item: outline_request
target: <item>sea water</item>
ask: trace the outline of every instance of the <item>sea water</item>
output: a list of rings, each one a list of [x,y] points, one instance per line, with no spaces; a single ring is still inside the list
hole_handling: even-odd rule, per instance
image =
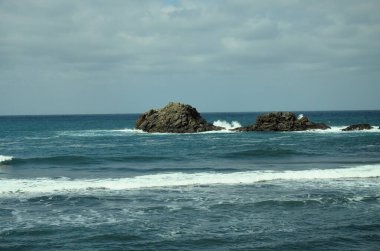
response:
[[[133,128],[137,115],[18,116],[0,117],[0,250],[379,250],[380,244],[380,111],[314,112],[303,111],[295,114],[309,117],[312,121],[328,123],[332,129],[301,132],[234,132],[229,129],[254,123],[258,113],[215,113],[201,114],[210,122],[226,129],[221,131],[191,134],[149,134]],[[356,123],[371,123],[375,128],[367,131],[343,132],[341,128]]]

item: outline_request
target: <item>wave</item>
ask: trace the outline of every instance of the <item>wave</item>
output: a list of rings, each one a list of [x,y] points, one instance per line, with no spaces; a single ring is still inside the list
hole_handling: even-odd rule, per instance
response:
[[[226,121],[222,120],[216,120],[218,121],[214,121],[213,124],[214,126],[218,126],[224,128],[228,130],[234,129],[242,126],[241,125],[239,122],[235,121],[233,121],[230,123]]]
[[[112,132],[116,132],[131,133],[147,133],[145,132],[144,131],[139,129],[135,129],[125,128],[126,129],[111,130]]]
[[[87,130],[67,131],[62,131],[58,133],[59,136],[78,137],[92,137],[113,136],[122,136],[130,134],[138,134],[145,133],[144,131],[136,129],[125,128],[125,129],[102,130]]]
[[[12,160],[13,158],[13,156],[8,156],[0,155],[0,163],[6,163]]]
[[[59,164],[63,165],[78,164],[94,164],[97,160],[94,158],[84,156],[66,155],[68,156],[63,155],[61,156],[37,157],[29,158],[14,158],[6,163],[11,165],[36,164]]]
[[[148,133],[138,129],[132,128],[123,128],[124,129],[94,130],[85,130],[63,131],[59,131],[55,137],[110,137],[127,136],[140,134],[145,135],[179,135],[183,133]],[[320,133],[324,134],[329,133],[380,133],[380,128],[377,126],[373,126],[373,128],[369,130],[355,131],[341,131],[348,126],[332,126],[331,128],[326,130],[322,130],[316,129],[317,130],[298,131],[295,133]],[[218,120],[213,122],[213,126],[218,126],[224,128],[224,130],[216,131],[211,131],[195,133],[190,134],[198,134],[229,133],[236,132],[232,130],[242,126],[238,121],[228,122],[224,120]],[[47,139],[52,137],[46,138],[28,138],[31,139]]]
[[[68,165],[79,164],[83,165],[100,163],[108,161],[117,162],[148,162],[164,160],[173,159],[173,158],[162,156],[153,156],[155,155],[147,156],[138,155],[124,156],[112,156],[106,157],[88,156],[66,155],[60,156],[39,157],[27,158],[17,158],[9,157],[8,159],[4,158],[4,161],[1,161],[5,164],[12,165],[39,164],[62,165]]]
[[[225,133],[232,133],[233,131],[230,130],[241,126],[237,121],[230,122],[232,123],[225,122],[226,124],[213,122],[219,125],[218,126],[224,127],[224,130],[214,131],[210,131],[194,133],[151,133],[145,132],[141,130],[137,129],[126,128],[122,129],[104,130],[88,130],[68,131],[62,131],[58,133],[58,136],[63,137],[114,137],[134,135],[142,134],[143,135],[161,135],[159,136],[168,135],[177,135],[202,134]]]
[[[77,179],[61,178],[57,179],[49,178],[23,179],[0,179],[1,184],[0,189],[0,196],[11,196],[15,194],[30,194],[41,193],[43,194],[82,193],[98,191],[121,190],[159,188],[185,186],[220,185],[247,185],[259,182],[267,182],[276,180],[289,181],[335,179],[372,178],[380,177],[380,164],[374,165],[365,165],[353,167],[334,169],[321,169],[294,171],[274,171],[270,170],[223,173],[206,172],[188,173],[178,172],[136,176],[137,177],[121,178],[89,179]]]
[[[305,156],[314,155],[316,154],[307,153],[293,150],[289,149],[256,149],[252,150],[248,150],[232,152],[222,155],[223,158],[235,159],[236,157],[237,159],[244,158],[264,158],[269,157],[274,158],[278,158],[290,156],[298,156],[303,155]]]
[[[126,129],[114,130],[102,130],[85,132],[81,134],[76,133],[79,136],[88,136],[95,135],[104,136],[108,135],[113,132],[119,134],[115,134],[115,136],[122,135],[119,133],[136,134],[162,135],[177,135],[182,133],[148,133],[141,130],[136,129],[132,129],[124,128]],[[329,129],[323,130],[319,129],[302,131],[295,131],[295,133],[318,133],[322,134],[337,133],[351,134],[352,133],[380,133],[380,129],[379,126],[373,126],[373,128],[368,130],[341,131],[349,126],[333,126]],[[230,122],[223,120],[218,120],[213,122],[213,126],[218,126],[224,128],[224,130],[216,131],[211,131],[196,133],[191,134],[198,134],[229,133],[236,132],[231,130],[238,128],[243,126],[237,121]]]
[[[346,131],[342,131],[342,129],[349,127],[347,126],[331,126],[331,128],[330,129],[322,130],[318,129],[314,130],[300,131],[295,132],[298,133],[319,133],[323,134],[334,133],[343,133],[347,134],[354,133],[380,133],[380,128],[377,126],[373,126],[373,128],[368,130],[362,130]]]

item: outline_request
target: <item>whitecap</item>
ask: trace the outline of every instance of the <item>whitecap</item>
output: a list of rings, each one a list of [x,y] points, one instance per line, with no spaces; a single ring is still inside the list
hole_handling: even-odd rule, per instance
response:
[[[167,173],[163,173],[122,178],[82,179],[77,179],[61,178],[57,179],[47,178],[21,179],[1,179],[0,196],[13,196],[17,194],[22,195],[44,194],[91,193],[137,189],[147,189],[169,187],[188,186],[211,185],[247,185],[262,182],[268,182],[276,180],[287,181],[317,180],[336,179],[347,179],[370,178],[380,177],[380,163],[373,165],[363,165],[352,167],[329,169],[296,170],[276,171],[271,170],[251,171],[224,173],[209,172],[187,173],[179,172]]]
[[[147,133],[145,132],[144,131],[139,129],[134,129],[126,128],[124,129],[112,130],[110,131],[115,132],[130,133]]]
[[[59,136],[72,137],[91,137],[112,136],[121,136],[131,134],[133,134],[146,133],[142,131],[143,130],[125,128],[125,129],[102,130],[88,130],[68,131],[62,131],[58,133]]]
[[[237,129],[235,128],[241,127],[241,124],[237,121],[233,121],[230,123],[224,120],[216,120],[218,121],[214,121],[213,124],[214,126],[218,126],[224,128],[228,130]]]
[[[373,128],[368,130],[361,130],[345,131],[341,131],[344,129],[348,127],[349,126],[331,126],[331,128],[329,129],[323,130],[319,129],[302,131],[297,131],[297,133],[318,133],[322,134],[337,133],[376,133],[380,133],[380,128],[377,126],[373,126]]]
[[[8,161],[11,161],[13,158],[13,156],[6,156],[0,155],[0,163]]]

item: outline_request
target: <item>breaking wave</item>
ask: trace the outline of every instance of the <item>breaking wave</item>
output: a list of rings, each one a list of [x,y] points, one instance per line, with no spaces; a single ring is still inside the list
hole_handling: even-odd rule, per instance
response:
[[[123,129],[105,130],[100,130],[66,131],[62,131],[58,133],[59,136],[78,137],[102,137],[136,135],[136,134],[151,135],[172,135],[183,134],[181,133],[148,133],[138,129],[128,128]],[[296,133],[319,133],[323,134],[332,133],[380,133],[380,128],[377,126],[373,126],[373,128],[369,130],[341,131],[348,126],[333,126],[329,129],[323,130],[318,129],[314,130],[300,131],[296,131]],[[194,133],[195,134],[220,133],[235,132],[230,130],[232,130],[242,126],[238,121],[234,121],[230,122],[223,120],[218,120],[213,122],[213,126],[218,126],[224,128],[224,130],[218,131],[210,131],[206,132]],[[0,156],[0,162],[2,157],[8,157],[6,156]]]
[[[0,196],[7,196],[17,194],[54,194],[77,193],[86,193],[96,191],[143,189],[185,186],[214,185],[247,185],[259,182],[267,182],[275,180],[293,181],[331,179],[362,178],[371,178],[380,177],[380,163],[373,165],[365,165],[353,167],[333,169],[321,169],[294,171],[275,171],[271,170],[222,173],[207,172],[189,173],[178,172],[147,175],[125,178],[80,179],[59,178],[13,179],[0,179],[1,184],[0,189]]]
[[[228,130],[234,129],[242,126],[241,125],[239,122],[235,121],[233,121],[230,123],[226,121],[222,120],[218,120],[212,123],[214,124],[212,125],[222,127]]]
[[[172,159],[169,157],[153,155],[142,155],[120,156],[111,156],[107,157],[91,156],[69,155],[62,155],[60,156],[37,157],[29,158],[16,158],[10,157],[2,161],[4,164],[15,165],[37,164],[42,165],[46,164],[51,165],[88,165],[106,162],[108,161],[117,162],[129,163],[144,162],[151,162]]]
[[[6,156],[0,155],[0,163],[4,163],[5,161],[5,163],[10,161],[14,158],[11,156]]]
[[[106,130],[86,130],[66,131],[62,131],[58,133],[58,136],[71,137],[100,137],[119,136],[130,135],[144,133],[146,133],[141,130],[136,129],[124,128],[126,129]]]
[[[224,158],[236,159],[247,158],[268,158],[266,157],[274,158],[278,158],[292,156],[302,156],[300,155],[306,156],[313,155],[315,154],[311,154],[293,150],[289,149],[254,149],[250,150],[238,151],[227,153],[221,156]]]
[[[323,130],[317,129],[315,130],[299,131],[296,133],[319,133],[323,134],[330,133],[347,133],[345,134],[354,133],[380,133],[380,128],[377,126],[373,126],[373,128],[368,130],[362,130],[346,131],[342,131],[342,129],[349,127],[347,126],[331,126],[331,128],[329,129]]]

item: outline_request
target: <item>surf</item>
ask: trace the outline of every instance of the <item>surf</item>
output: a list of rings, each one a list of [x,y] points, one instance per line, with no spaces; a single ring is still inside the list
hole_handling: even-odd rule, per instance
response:
[[[316,169],[293,171],[295,170],[279,171],[269,170],[236,172],[226,173],[208,172],[186,173],[182,172],[162,173],[131,177],[117,178],[86,179],[56,178],[15,179],[0,179],[1,184],[0,191],[1,196],[20,194],[24,195],[29,194],[54,194],[77,193],[85,193],[93,191],[110,191],[140,189],[148,189],[187,186],[218,185],[248,185],[260,182],[281,181],[285,182],[342,179],[378,178],[380,175],[380,163],[373,165],[364,165],[352,167],[329,169]]]
[[[151,162],[167,160],[176,160],[176,158],[167,157],[163,156],[151,155],[142,155],[120,156],[101,156],[103,157],[95,156],[67,155],[58,155],[56,156],[39,157],[25,158],[17,158],[5,156],[2,160],[0,157],[0,163],[3,163],[5,165],[19,166],[26,165],[53,165],[62,166],[69,165],[67,166],[76,165],[87,165],[98,164],[108,162],[134,163],[147,162]]]
[[[241,127],[241,124],[237,121],[233,121],[230,123],[224,120],[216,120],[218,121],[214,121],[213,124],[214,126],[218,126],[223,128],[227,130],[230,130],[235,129]]]
[[[298,131],[295,132],[298,133],[311,133],[330,134],[345,134],[364,133],[380,133],[380,128],[377,126],[373,126],[373,128],[368,130],[361,130],[345,131],[341,131],[344,129],[348,127],[348,125],[346,126],[331,126],[331,128],[330,129],[322,130],[318,129],[314,130]]]
[[[0,155],[0,165],[2,163],[6,163],[12,161],[13,157],[14,156],[8,156]]]

